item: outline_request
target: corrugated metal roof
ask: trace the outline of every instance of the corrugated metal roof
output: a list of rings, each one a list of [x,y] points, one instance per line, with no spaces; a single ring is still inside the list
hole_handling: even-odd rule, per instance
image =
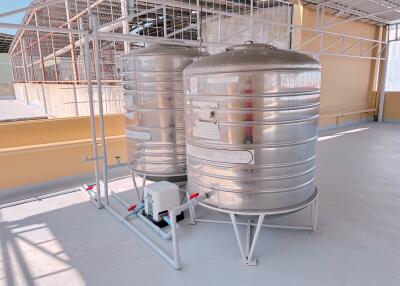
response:
[[[8,52],[13,39],[13,36],[9,34],[4,33],[0,33],[0,53],[6,53]]]

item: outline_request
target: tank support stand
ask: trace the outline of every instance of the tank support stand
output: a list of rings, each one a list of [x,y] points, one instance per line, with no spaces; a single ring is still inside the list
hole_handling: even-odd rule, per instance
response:
[[[318,192],[316,188],[314,194],[304,203],[294,207],[265,212],[241,212],[225,211],[200,203],[198,204],[206,208],[229,214],[230,220],[222,220],[204,219],[196,218],[193,210],[193,215],[191,212],[191,222],[201,222],[225,224],[232,224],[241,255],[240,264],[246,266],[253,266],[257,265],[257,260],[254,256],[256,247],[261,230],[262,227],[271,228],[295,230],[306,230],[314,232],[319,232],[318,223]],[[278,215],[286,215],[300,211],[310,207],[311,213],[310,225],[301,226],[289,225],[263,224],[266,218]],[[246,239],[245,244],[243,241],[239,226],[246,226]],[[239,216],[250,218],[246,222],[238,222],[237,218]],[[252,222],[251,218],[258,218],[256,223]],[[254,234],[253,234],[254,226],[255,228]]]

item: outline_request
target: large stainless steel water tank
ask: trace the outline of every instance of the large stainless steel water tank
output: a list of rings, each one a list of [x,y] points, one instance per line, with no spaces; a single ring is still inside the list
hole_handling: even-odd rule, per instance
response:
[[[223,210],[230,210],[240,212],[259,212],[296,207],[309,200],[315,195],[315,152],[319,115],[320,89],[320,64],[309,56],[291,51],[277,49],[272,46],[263,44],[245,44],[229,48],[226,52],[204,58],[188,66],[184,71],[185,91],[185,112],[188,174],[188,190],[192,193],[198,192],[202,193],[214,190],[204,204]]]
[[[183,102],[184,98],[183,91],[183,69],[199,56],[199,52],[191,48],[167,45],[154,45],[150,47],[138,49],[121,57],[120,71],[125,105],[126,129],[128,152],[128,158],[133,170],[138,173],[147,175],[150,180],[162,180],[179,181],[186,180],[186,167]]]

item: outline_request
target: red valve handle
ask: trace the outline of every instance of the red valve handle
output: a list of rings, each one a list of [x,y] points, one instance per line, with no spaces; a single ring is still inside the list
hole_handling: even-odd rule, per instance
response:
[[[136,204],[132,204],[128,209],[129,212],[134,210],[137,206]]]
[[[88,191],[93,189],[95,185],[90,185],[86,187],[85,190]]]
[[[199,193],[192,193],[189,198],[189,200],[191,200],[197,197],[199,197]]]

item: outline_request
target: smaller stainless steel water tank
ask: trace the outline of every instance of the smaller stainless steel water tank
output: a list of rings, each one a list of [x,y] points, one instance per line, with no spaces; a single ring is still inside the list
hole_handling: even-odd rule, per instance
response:
[[[141,48],[121,57],[120,74],[121,74],[126,122],[126,130],[129,161],[132,165],[133,170],[138,173],[147,175],[149,179],[156,180],[182,181],[186,179],[186,168],[183,99],[183,69],[199,56],[199,52],[191,48],[167,45],[154,45],[147,48]]]
[[[309,56],[291,51],[277,49],[269,45],[259,44],[246,44],[232,47],[223,53],[206,57],[188,66],[184,71],[185,89],[185,112],[188,178],[188,192],[212,193],[205,203],[213,208],[238,212],[260,212],[295,207],[309,200],[315,195],[315,153],[319,116],[320,88],[320,64]]]

